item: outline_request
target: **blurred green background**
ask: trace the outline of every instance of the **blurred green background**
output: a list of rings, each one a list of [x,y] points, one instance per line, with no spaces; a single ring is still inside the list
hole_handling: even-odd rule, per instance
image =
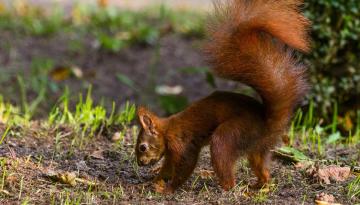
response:
[[[33,120],[43,117],[55,106],[57,101],[67,88],[71,94],[70,101],[78,101],[78,93],[86,93],[91,86],[95,101],[108,107],[112,106],[113,100],[116,104],[123,105],[128,101],[148,105],[159,112],[165,114],[175,113],[182,109],[190,102],[208,94],[213,90],[220,89],[245,92],[252,95],[253,91],[245,86],[217,79],[212,74],[202,55],[201,50],[205,35],[206,18],[211,8],[211,1],[185,1],[180,3],[175,1],[153,1],[108,1],[104,0],[92,1],[66,1],[24,0],[8,1],[2,0],[0,6],[0,99],[19,107],[20,111],[27,111]],[[302,56],[309,69],[309,78],[312,88],[302,105],[302,110],[314,112],[317,118],[324,122],[333,122],[335,117],[339,128],[344,131],[354,130],[360,118],[360,5],[357,0],[307,0],[303,8],[306,15],[313,23],[311,33],[313,40],[313,51],[308,55]]]

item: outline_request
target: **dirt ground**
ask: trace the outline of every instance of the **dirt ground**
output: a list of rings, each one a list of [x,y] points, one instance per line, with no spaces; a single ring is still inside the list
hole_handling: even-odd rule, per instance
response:
[[[256,203],[267,204],[313,204],[317,195],[324,193],[333,195],[338,203],[345,204],[351,204],[355,202],[348,199],[346,185],[353,177],[348,180],[327,185],[316,182],[303,171],[296,168],[293,164],[278,158],[274,158],[271,171],[273,178],[273,182],[270,188],[259,192],[248,188],[249,184],[254,182],[255,178],[248,167],[246,161],[241,160],[238,165],[238,187],[232,191],[226,192],[221,190],[211,168],[208,150],[204,149],[195,172],[189,180],[173,196],[162,196],[153,192],[150,180],[156,175],[153,167],[136,167],[133,151],[132,136],[128,135],[123,143],[111,142],[107,136],[100,136],[86,140],[86,144],[81,148],[72,145],[72,140],[77,138],[70,127],[51,128],[33,122],[29,128],[21,127],[13,128],[12,134],[6,138],[4,143],[0,147],[0,151],[3,180],[3,188],[7,192],[1,193],[0,204],[17,204],[21,201],[27,200],[32,204],[61,204],[66,202],[66,197],[70,197],[73,201],[79,200],[83,203],[90,204],[177,204],[252,204]],[[54,181],[51,177],[53,172],[58,173],[74,173],[79,180],[75,186]],[[337,164],[347,163],[340,159],[355,157],[356,149],[353,151],[338,149],[327,152],[330,160],[335,152],[343,153]],[[56,133],[60,133],[62,137],[56,142]],[[3,133],[5,126],[1,126],[0,137]],[[6,173],[4,177],[4,168]]]

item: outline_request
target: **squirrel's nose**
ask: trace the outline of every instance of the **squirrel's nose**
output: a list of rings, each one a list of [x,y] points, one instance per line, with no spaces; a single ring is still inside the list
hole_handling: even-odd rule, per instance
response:
[[[140,152],[146,152],[146,151],[148,148],[147,144],[140,144],[139,149]]]

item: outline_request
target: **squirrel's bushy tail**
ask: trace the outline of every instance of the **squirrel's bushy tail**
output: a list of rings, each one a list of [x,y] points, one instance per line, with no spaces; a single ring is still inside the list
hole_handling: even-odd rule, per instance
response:
[[[266,125],[271,138],[278,137],[286,130],[294,108],[304,95],[308,87],[304,75],[305,69],[303,65],[299,64],[297,58],[294,56],[293,49],[305,52],[310,51],[309,44],[308,33],[309,21],[300,13],[299,8],[302,4],[302,0],[232,0],[225,4],[217,2],[215,5],[215,16],[208,28],[209,36],[209,40],[205,47],[205,53],[206,53],[210,64],[214,67],[215,73],[221,77],[241,82],[253,87],[261,96],[266,109]]]

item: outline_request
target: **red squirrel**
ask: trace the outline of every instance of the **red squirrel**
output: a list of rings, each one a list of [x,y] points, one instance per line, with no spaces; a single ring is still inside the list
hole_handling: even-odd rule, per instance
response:
[[[309,52],[310,48],[309,43],[308,30],[310,23],[301,13],[298,8],[303,4],[303,0],[231,0],[226,3],[215,3],[215,13],[210,22],[207,32],[209,38],[205,45],[204,53],[217,76],[249,85],[261,96],[261,102],[245,95],[234,93],[217,91],[210,95],[193,103],[184,110],[167,118],[159,117],[142,106],[138,108],[137,114],[142,128],[137,139],[136,150],[136,155],[139,165],[152,165],[164,157],[164,162],[155,181],[168,181],[160,192],[165,193],[172,193],[189,178],[195,168],[201,148],[206,145],[210,145],[211,163],[221,186],[226,191],[236,186],[235,165],[237,160],[241,155],[246,155],[252,169],[258,180],[255,186],[260,187],[269,182],[270,178],[269,166],[270,158],[270,152],[288,131],[289,123],[295,108],[308,89],[304,67],[295,56],[294,51]]]

